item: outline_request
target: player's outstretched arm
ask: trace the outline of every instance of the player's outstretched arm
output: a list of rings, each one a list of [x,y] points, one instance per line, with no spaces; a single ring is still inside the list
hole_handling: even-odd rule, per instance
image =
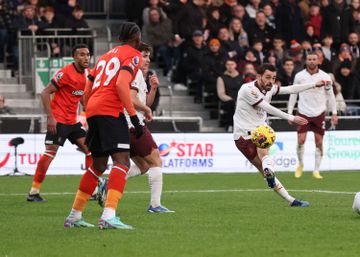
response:
[[[316,87],[322,87],[331,84],[331,81],[321,80],[315,83],[297,84],[289,86],[284,87],[280,87],[278,95],[279,94],[296,94],[303,91]]]
[[[47,115],[47,130],[52,134],[56,134],[56,126],[57,122],[52,112],[51,107],[51,100],[50,95],[54,93],[57,89],[52,83],[49,83],[47,87],[42,90],[41,95],[41,99],[43,104],[44,110]]]

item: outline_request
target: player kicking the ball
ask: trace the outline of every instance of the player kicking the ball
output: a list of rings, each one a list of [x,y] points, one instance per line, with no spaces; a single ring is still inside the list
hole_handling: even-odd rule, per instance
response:
[[[151,191],[150,204],[148,211],[152,213],[169,213],[173,211],[161,205],[161,198],[163,181],[162,166],[162,160],[156,144],[150,132],[147,128],[144,122],[145,118],[143,112],[137,110],[142,110],[146,109],[151,112],[150,106],[152,105],[159,82],[157,76],[154,74],[149,76],[149,81],[151,88],[149,92],[144,77],[149,71],[151,47],[145,43],[141,43],[138,49],[142,55],[142,61],[140,69],[131,85],[131,99],[137,111],[137,115],[143,127],[143,135],[138,138],[136,137],[134,128],[127,114],[127,118],[130,132],[130,157],[135,164],[130,167],[126,179],[137,176],[142,175],[148,172],[149,176],[149,183]],[[107,189],[107,182],[105,178],[104,180],[100,181],[98,189],[98,199],[100,206],[103,206],[105,202]]]
[[[258,125],[266,125],[267,113],[293,122],[299,125],[305,125],[309,121],[299,116],[295,116],[285,113],[269,104],[271,100],[272,96],[279,94],[292,94],[316,87],[322,87],[332,82],[321,80],[315,83],[302,84],[294,86],[280,87],[274,84],[276,77],[276,68],[272,65],[266,63],[259,67],[256,80],[242,85],[238,93],[236,108],[234,116],[234,131],[233,133],[236,146],[253,165],[257,168],[267,181],[268,185],[272,189],[288,202],[290,206],[295,206],[306,207],[310,204],[306,201],[297,200],[289,194],[282,184],[275,176],[274,164],[272,159],[269,155],[269,149],[257,148],[251,140],[251,133]]]

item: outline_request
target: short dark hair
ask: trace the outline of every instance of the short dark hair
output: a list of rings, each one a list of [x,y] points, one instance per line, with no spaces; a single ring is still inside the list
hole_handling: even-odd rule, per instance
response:
[[[293,59],[288,57],[289,58],[284,58],[282,62],[282,66],[283,65],[287,64],[285,63],[290,61],[294,63]]]
[[[257,73],[261,75],[263,75],[264,74],[266,70],[268,70],[272,72],[276,72],[276,68],[271,64],[269,63],[265,63],[263,64],[257,69]]]
[[[149,45],[143,42],[141,42],[138,48],[138,51],[143,52],[143,51],[146,52],[152,53],[152,47]]]
[[[83,11],[83,8],[79,5],[75,5],[73,9],[73,11]]]
[[[133,38],[136,35],[140,33],[141,33],[141,31],[139,27],[136,23],[130,22],[123,22],[120,24],[119,35],[118,37],[120,42],[126,42]]]
[[[72,56],[74,56],[77,49],[85,48],[89,49],[89,47],[85,44],[78,44],[74,46],[72,50]]]

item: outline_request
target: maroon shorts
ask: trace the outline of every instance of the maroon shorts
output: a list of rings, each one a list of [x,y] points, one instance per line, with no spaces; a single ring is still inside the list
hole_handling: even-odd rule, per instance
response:
[[[237,140],[235,140],[235,144],[238,149],[249,161],[252,161],[257,155],[257,149],[255,145],[251,140],[252,139],[247,139],[247,140],[242,137],[241,137]]]
[[[312,132],[322,135],[326,134],[325,133],[325,112],[323,112],[323,113],[316,117],[308,117],[300,113],[298,113],[298,116],[302,117],[308,120],[308,124],[306,125],[298,125],[297,131],[299,132],[297,133],[304,133],[308,131],[314,131]]]
[[[153,149],[157,149],[158,147],[153,138],[150,132],[146,126],[143,126],[143,134],[140,138],[136,138],[135,129],[133,128],[130,129],[130,157],[138,156],[140,157],[144,157],[150,155],[153,150]]]

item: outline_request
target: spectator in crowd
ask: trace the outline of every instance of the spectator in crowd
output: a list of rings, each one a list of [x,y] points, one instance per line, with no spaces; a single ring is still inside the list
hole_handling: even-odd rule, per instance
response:
[[[348,35],[348,41],[351,54],[354,60],[360,57],[360,50],[359,35],[357,33],[353,32]]]
[[[235,105],[237,97],[237,94],[243,82],[241,76],[238,72],[236,68],[236,61],[232,60],[233,59],[228,59],[225,64],[226,70],[222,75],[218,77],[217,82],[217,94],[219,98],[221,103],[220,108],[225,111],[226,119],[226,131],[232,132],[233,126],[233,117],[235,110]]]
[[[255,68],[253,64],[251,63],[247,63],[246,65],[245,63],[244,69],[243,76],[242,74],[243,83],[247,83],[255,80],[256,78],[257,73]]]
[[[276,10],[275,14],[276,20],[276,25],[277,33],[282,36],[287,44],[289,45],[290,41],[294,39],[298,41],[302,41],[304,36],[304,23],[301,14],[300,9],[297,4],[295,0],[283,0]]]
[[[272,5],[269,3],[268,3],[263,6],[263,10],[265,14],[266,18],[266,22],[272,29],[276,30],[276,23],[274,14]]]
[[[0,62],[1,64],[4,60],[5,55],[7,48],[11,47],[11,42],[10,44],[9,40],[11,37],[11,35],[9,35],[13,29],[13,19],[15,14],[15,10],[11,0],[0,0]]]
[[[266,17],[264,12],[262,11],[258,11],[256,15],[255,23],[248,32],[249,39],[250,45],[252,45],[254,41],[258,41],[258,40],[262,42],[265,51],[269,50],[272,46],[272,42],[275,32],[271,27],[266,24]]]
[[[334,59],[336,55],[336,53],[334,49],[333,48],[333,40],[332,35],[325,35],[322,40],[322,51],[324,55],[325,58],[330,61]]]
[[[252,63],[256,70],[260,64],[260,60],[257,59],[255,55],[253,50],[251,49],[247,49],[245,52],[244,59],[240,59],[240,60],[237,65],[237,69],[240,75],[243,75],[244,73],[244,68],[247,63]]]
[[[216,37],[220,28],[224,26],[224,24],[221,20],[220,13],[220,11],[218,7],[211,7],[213,8],[209,8],[208,15],[208,20],[206,29],[210,30],[209,31],[209,37],[212,38]]]
[[[224,0],[224,2],[220,7],[220,14],[222,22],[228,24],[230,19],[232,15],[232,8],[238,4],[238,1],[236,0]]]
[[[252,47],[253,52],[255,56],[258,61],[259,66],[260,65],[264,62],[268,62],[263,60],[266,58],[265,57],[265,54],[263,50],[263,45],[261,41],[254,41]],[[269,57],[268,53],[266,56]],[[276,57],[275,58],[276,60]]]
[[[344,115],[346,112],[347,107],[343,96],[342,93],[342,88],[340,84],[336,81],[334,74],[330,73],[329,74],[333,83],[333,89],[335,97],[338,114]],[[328,105],[328,112],[332,111],[331,110]]]
[[[312,23],[307,23],[305,27],[306,27],[305,40],[310,42],[312,44],[319,42],[319,40],[318,36],[315,35],[315,29]]]
[[[55,15],[60,20],[61,24],[66,24],[66,20],[70,17],[72,16],[72,14],[73,10],[77,3],[77,0],[53,0],[55,1],[51,1],[54,3]],[[135,0],[132,0],[132,2],[135,2]]]
[[[312,43],[308,40],[304,39],[306,40],[304,40],[301,42],[301,46],[303,50],[304,59],[306,59],[307,54],[310,52],[312,52]]]
[[[322,20],[322,16],[320,12],[320,6],[316,1],[312,1],[310,5],[309,16],[308,24],[310,24],[313,26],[314,30],[314,35],[318,38],[320,38],[321,28]]]
[[[184,59],[183,63],[184,67],[187,77],[195,88],[196,89],[195,98],[195,103],[201,103],[202,96],[203,76],[203,70],[202,70],[206,48],[204,41],[203,34],[201,30],[195,30],[192,35],[192,41],[190,45],[186,49],[184,53]]]
[[[350,16],[349,7],[344,0],[334,0],[331,4],[324,9],[322,15],[323,17],[321,29],[321,36],[328,35],[332,35],[335,47],[337,48],[341,43],[346,41],[349,33],[350,27]]]
[[[349,13],[350,11],[349,17],[350,15],[350,31],[352,32],[356,32],[359,36],[360,34],[360,0],[352,0],[350,6]]]
[[[246,31],[249,29],[251,21],[250,17],[248,15],[245,10],[244,6],[240,4],[238,4],[232,7],[232,17],[240,19],[241,22],[243,26],[245,31]]]
[[[357,78],[355,74],[352,70],[352,65],[350,60],[344,60],[340,65],[340,66],[335,74],[335,78],[337,82],[341,85],[343,98],[347,100],[352,99],[360,99],[360,83]]]
[[[67,19],[66,23],[66,27],[69,28],[75,29],[82,28],[89,28],[89,26],[86,21],[83,17],[84,16],[84,12],[81,6],[77,5],[76,5],[73,10],[72,12],[72,16]]]
[[[260,9],[261,0],[250,0],[248,4],[246,5],[245,9],[248,15],[251,19],[255,19],[257,13]]]
[[[295,68],[294,67],[294,72],[296,73],[303,69],[305,64],[303,56],[304,56],[302,47],[296,40],[292,40],[290,46],[289,52],[289,56],[293,59]]]
[[[216,90],[217,79],[225,70],[226,54],[222,51],[220,41],[215,38],[209,41],[208,46],[209,48],[204,57],[203,68],[204,74],[206,74],[204,77],[204,91],[211,95],[217,95]],[[216,99],[217,101],[217,96]]]
[[[272,48],[271,51],[276,55],[279,62],[281,63],[284,58],[285,58],[287,54],[285,48],[284,50],[285,44],[285,43],[283,39],[279,36],[275,36],[273,40]]]
[[[312,2],[309,0],[300,0],[299,2],[298,0],[298,5],[300,9],[301,13],[301,18],[302,16],[303,21],[307,21],[309,20],[310,6]]]
[[[60,22],[55,15],[55,11],[53,7],[49,6],[47,6],[44,11],[44,15],[39,25],[40,29],[56,28],[60,28],[61,27],[61,23]]]
[[[220,40],[222,48],[227,55],[227,58],[234,58],[237,60],[239,60],[241,56],[243,50],[239,44],[239,43],[233,40],[231,40],[230,35],[229,29],[225,27],[221,27],[218,34],[218,39]]]
[[[353,59],[350,50],[349,45],[345,43],[344,43],[340,45],[340,47],[338,55],[334,59],[332,63],[333,72],[331,72],[335,75],[341,65],[342,62],[346,60],[349,60],[351,63],[352,70],[354,70],[356,62]]]
[[[319,68],[325,72],[328,73],[332,73],[333,69],[332,68],[332,62],[331,62],[325,58],[323,53],[320,47],[313,47],[313,49],[316,53],[318,56],[318,60]]]
[[[172,25],[170,20],[165,17],[161,16],[161,11],[157,8],[151,7],[149,11],[149,22],[144,22],[143,31],[143,36],[144,34],[143,40],[148,43],[152,46],[154,50],[154,54],[160,56],[164,62],[165,66],[163,70],[163,74],[166,75],[172,68],[172,49],[171,44],[174,40],[174,36],[172,32]]]
[[[203,30],[203,19],[205,18],[205,14],[203,8],[204,4],[204,0],[190,0],[189,2],[181,7],[178,12],[174,26],[174,34],[179,36],[180,38],[185,39],[185,42],[191,43],[192,35],[193,31],[198,30]]]
[[[273,53],[275,52],[269,51],[264,58],[261,63],[261,64],[265,63],[269,63],[275,67],[278,67],[278,61],[277,56]]]
[[[282,63],[282,67],[279,71],[277,75],[279,80],[281,84],[280,86],[286,86],[293,85],[293,83],[295,75],[295,70],[294,61],[290,58],[285,58]],[[288,99],[288,96],[286,96],[286,99]]]
[[[20,30],[30,30],[35,33],[38,31],[40,22],[35,18],[35,12],[34,7],[30,5],[25,5],[22,14],[17,17],[14,22],[14,25],[15,29]]]
[[[13,114],[11,109],[9,109],[11,108],[5,105],[5,100],[4,96],[0,95],[0,114]]]
[[[161,6],[160,0],[149,0],[147,1],[149,6],[144,8],[142,13],[142,17],[143,25],[144,26],[148,24],[149,24],[150,9],[152,8],[156,8],[159,10],[161,17],[166,18],[168,17],[162,8],[162,4]]]
[[[248,48],[249,46],[248,36],[242,25],[241,20],[238,18],[232,18],[229,25],[229,29],[230,39],[233,41],[238,42],[239,45],[243,48]]]

